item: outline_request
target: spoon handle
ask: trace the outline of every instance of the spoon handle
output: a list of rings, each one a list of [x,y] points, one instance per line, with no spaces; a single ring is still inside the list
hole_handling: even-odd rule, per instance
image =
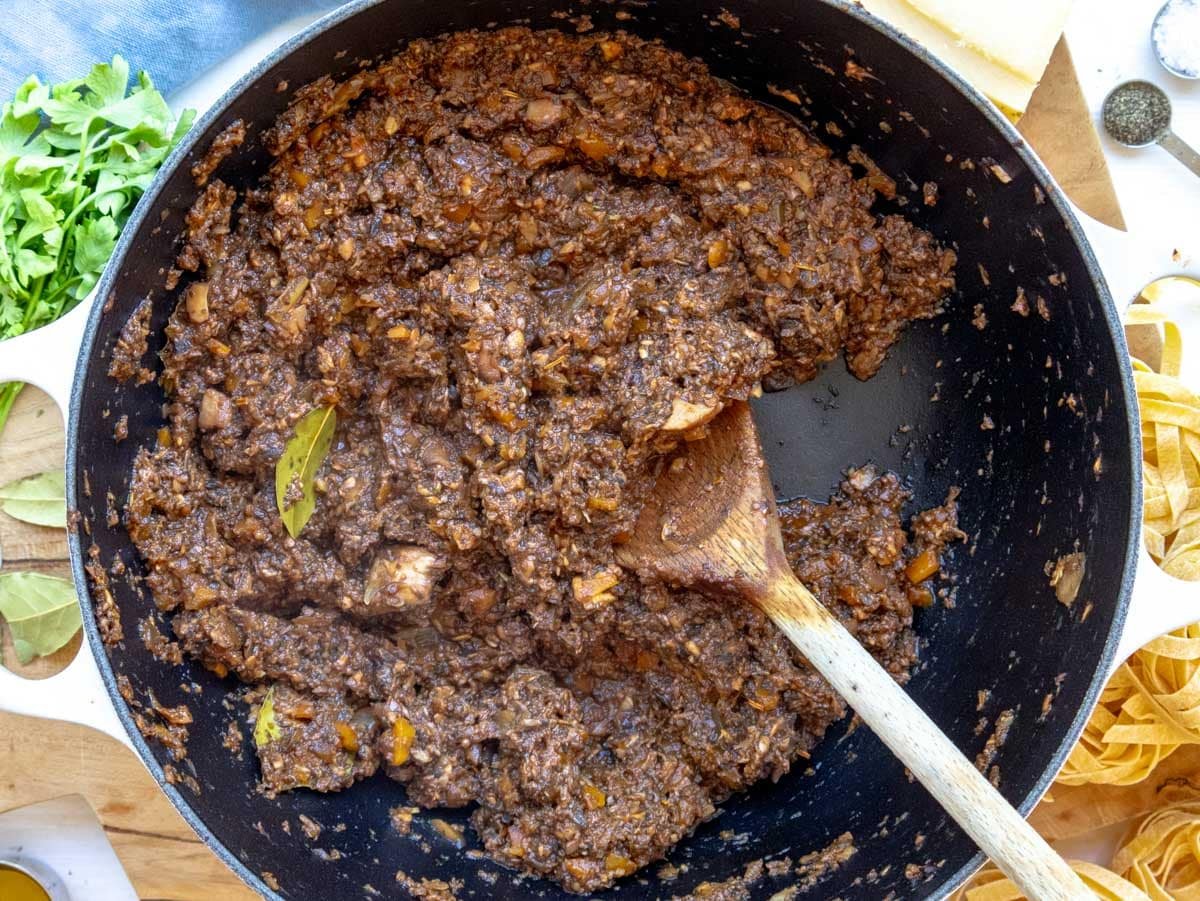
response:
[[[1193,174],[1200,176],[1200,153],[1180,138],[1172,131],[1168,130],[1164,136],[1157,142],[1179,161],[1185,165]]]
[[[1094,895],[1075,873],[965,757],[895,681],[803,585],[788,573],[780,573],[760,606],[810,662],[990,858],[1033,901],[1094,901]]]

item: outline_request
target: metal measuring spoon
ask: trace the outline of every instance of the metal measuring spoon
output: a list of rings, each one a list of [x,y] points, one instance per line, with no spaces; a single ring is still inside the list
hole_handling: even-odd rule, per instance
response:
[[[1151,31],[1152,42],[1156,56],[1165,69],[1177,77],[1188,79],[1200,79],[1200,0],[1168,0],[1155,16]]]
[[[1158,143],[1196,175],[1200,177],[1200,154],[1171,131],[1171,104],[1165,92],[1148,81],[1134,80],[1117,85],[1105,98],[1102,108],[1102,122],[1105,130],[1112,139],[1127,147],[1138,148]]]

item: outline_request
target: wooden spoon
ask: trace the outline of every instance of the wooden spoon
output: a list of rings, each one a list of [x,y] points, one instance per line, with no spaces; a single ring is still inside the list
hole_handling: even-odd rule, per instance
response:
[[[765,612],[976,843],[1032,899],[1095,899],[1083,882],[951,742],[882,667],[793,575],[785,557],[772,488],[748,404],[731,404],[710,425],[706,438],[684,443],[657,481],[628,542],[617,546],[617,559],[626,567],[675,585],[740,596]]]

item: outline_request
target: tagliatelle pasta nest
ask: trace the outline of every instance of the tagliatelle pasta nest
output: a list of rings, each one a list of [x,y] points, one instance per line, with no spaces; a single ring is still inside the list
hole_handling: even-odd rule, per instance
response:
[[[1200,744],[1200,623],[1155,639],[1136,652],[1115,672],[1103,690],[1100,701],[1056,781],[1068,785],[1090,784],[1129,785],[1147,778],[1161,761],[1184,744]]]
[[[1136,304],[1128,310],[1127,321],[1133,325],[1160,325],[1163,331],[1162,361],[1157,373],[1141,360],[1133,360],[1142,428],[1145,501],[1143,535],[1149,553],[1168,574],[1184,580],[1200,580],[1200,397],[1179,380],[1183,347],[1179,328],[1160,311],[1148,304]]]
[[[1112,867],[1152,899],[1174,899],[1178,901],[1193,901],[1200,898],[1200,799],[1171,805],[1144,817],[1130,836],[1123,843],[1113,858]]]

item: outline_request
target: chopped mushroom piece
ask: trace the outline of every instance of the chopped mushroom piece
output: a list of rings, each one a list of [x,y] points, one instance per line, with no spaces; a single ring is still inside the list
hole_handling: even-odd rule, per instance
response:
[[[662,427],[663,431],[672,432],[683,432],[703,425],[712,420],[721,409],[720,405],[705,405],[692,403],[676,397],[672,402],[672,406],[670,414]]]
[[[620,581],[620,572],[614,568],[603,570],[589,577],[583,577],[577,576],[572,579],[572,591],[575,598],[585,609],[592,610],[606,606],[614,601],[616,597],[611,591]]]
[[[416,545],[396,545],[387,548],[377,554],[370,568],[363,592],[363,604],[371,613],[386,613],[427,605],[431,599],[434,586],[446,568],[446,560],[432,552]]]
[[[206,282],[195,282],[188,286],[185,295],[185,308],[191,322],[201,324],[207,321],[209,317],[209,308],[208,303],[209,287]]]
[[[558,122],[564,113],[561,104],[557,99],[549,98],[541,98],[530,101],[527,105],[525,115],[527,122],[534,127],[548,127]]]
[[[208,388],[202,396],[198,416],[198,426],[204,430],[218,430],[227,426],[232,418],[232,404],[228,396],[216,389]]]

